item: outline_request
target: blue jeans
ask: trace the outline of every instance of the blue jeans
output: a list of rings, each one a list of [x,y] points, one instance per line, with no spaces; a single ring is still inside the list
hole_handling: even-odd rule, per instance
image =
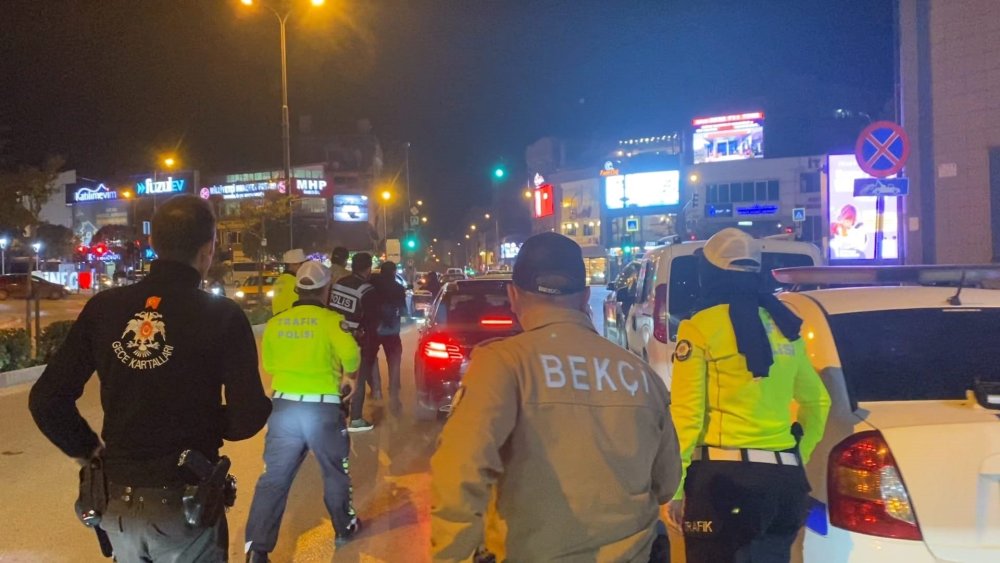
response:
[[[339,405],[327,403],[306,403],[275,398],[269,420],[264,452],[265,470],[257,483],[246,529],[246,541],[251,543],[251,549],[272,552],[276,544],[280,526],[292,482],[308,451],[312,451],[320,466],[324,484],[324,502],[338,536],[346,534],[348,526],[356,514],[352,505],[348,458],[350,448],[345,422]]]

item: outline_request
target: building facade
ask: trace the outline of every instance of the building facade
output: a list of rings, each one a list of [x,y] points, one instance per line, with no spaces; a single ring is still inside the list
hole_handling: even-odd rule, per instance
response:
[[[996,0],[898,0],[899,54],[899,77],[901,120],[913,144],[905,174],[910,180],[910,193],[905,202],[907,263],[984,263],[1000,261],[1000,17]]]

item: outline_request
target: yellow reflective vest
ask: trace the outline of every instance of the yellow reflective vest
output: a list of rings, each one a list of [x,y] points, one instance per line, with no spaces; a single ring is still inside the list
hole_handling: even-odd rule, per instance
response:
[[[271,302],[272,314],[276,315],[291,308],[298,299],[298,295],[296,291],[296,276],[288,271],[279,275],[276,279],[272,288],[274,295]]]
[[[360,364],[360,351],[356,340],[341,328],[343,316],[316,303],[305,303],[293,307],[268,321],[262,339],[263,367],[272,377],[272,388],[276,391],[297,394],[339,394],[342,374],[356,372]]]
[[[736,337],[729,316],[729,306],[724,304],[703,310],[679,325],[677,345],[673,361],[671,413],[678,436],[683,470],[685,475],[695,448],[703,445],[727,448],[741,448],[780,451],[795,447],[795,440],[789,429],[796,418],[805,431],[799,447],[803,461],[807,461],[822,437],[830,406],[830,398],[821,380],[809,361],[803,340],[790,341],[784,337],[764,308],[758,310],[768,336],[774,358],[768,377],[755,379],[747,367],[745,357],[738,352]],[[674,498],[683,498],[683,478]],[[798,405],[797,416],[793,417],[793,403]]]

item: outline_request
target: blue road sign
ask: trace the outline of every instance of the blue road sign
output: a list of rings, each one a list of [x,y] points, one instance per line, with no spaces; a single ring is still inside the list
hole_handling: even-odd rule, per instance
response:
[[[904,196],[908,194],[908,178],[879,179],[873,178],[857,179],[854,182],[854,196],[857,197],[873,196],[877,197],[890,196]]]
[[[902,127],[898,124],[886,121],[878,121],[870,125],[863,130],[856,141],[855,152],[856,159],[861,169],[869,175],[880,178],[884,178],[895,175],[901,172],[907,161],[910,151],[910,145],[908,137]]]
[[[806,219],[806,208],[793,208],[792,217],[794,222],[804,222]]]

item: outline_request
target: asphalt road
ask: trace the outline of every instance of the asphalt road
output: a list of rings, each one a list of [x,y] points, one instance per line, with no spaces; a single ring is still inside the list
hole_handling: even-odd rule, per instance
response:
[[[412,416],[413,392],[413,353],[416,343],[416,328],[412,325],[404,329],[402,387],[404,411],[400,417],[389,416],[385,403],[368,401],[365,415],[376,424],[374,431],[352,435],[352,471],[356,507],[367,526],[357,540],[334,552],[332,528],[321,499],[322,482],[318,466],[312,458],[306,460],[292,488],[277,547],[271,558],[277,562],[357,561],[362,562],[396,561],[411,563],[428,562],[430,485],[429,464],[441,423],[416,421]],[[0,484],[0,503],[6,515],[0,537],[0,562],[102,562],[93,533],[78,522],[71,509],[76,495],[77,467],[38,432],[27,409],[27,385],[0,391]],[[254,486],[262,470],[264,431],[247,441],[226,444],[222,452],[231,458],[240,489],[236,506],[229,512],[231,561],[243,561],[243,534]],[[98,384],[95,376],[78,404],[83,415],[99,430],[101,418]],[[599,322],[604,289],[595,288],[592,304],[595,320]],[[264,385],[268,389],[271,381],[265,374]]]
[[[88,292],[80,295],[72,294],[64,299],[56,300],[40,299],[40,320],[43,327],[52,322],[66,320],[75,320],[91,294]],[[0,329],[24,328],[25,324],[26,302],[22,299],[8,299],[0,302]],[[32,303],[32,327],[34,323],[34,307]]]

